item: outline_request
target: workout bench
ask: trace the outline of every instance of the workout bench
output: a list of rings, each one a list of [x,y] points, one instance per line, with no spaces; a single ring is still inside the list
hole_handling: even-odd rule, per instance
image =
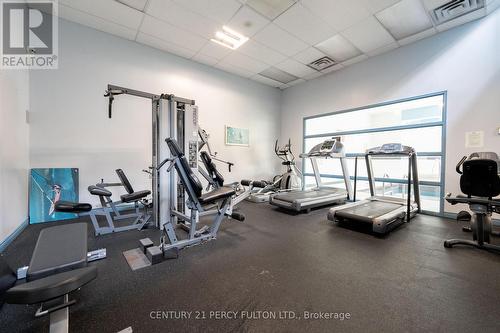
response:
[[[93,210],[88,213],[91,219],[96,235],[101,235],[130,230],[141,230],[150,220],[151,216],[147,212],[150,203],[145,199],[152,191],[144,190],[135,192],[131,184],[122,169],[117,169],[116,172],[120,180],[120,183],[104,183],[101,179],[101,183],[89,186],[88,189],[91,194],[99,197],[101,203],[101,207]],[[111,199],[112,193],[105,187],[116,187],[118,186],[124,187],[127,193],[120,196],[120,201],[115,202]],[[127,214],[121,214],[118,205],[128,203],[133,203],[135,212]],[[125,219],[135,219],[130,223],[123,226],[116,226],[114,222]],[[97,216],[105,216],[107,222],[107,226],[100,226],[98,222]]]
[[[13,287],[17,279],[16,275],[5,262],[0,260],[0,298],[0,303],[4,301],[11,304],[34,304],[41,303],[40,308],[36,311],[35,318],[50,314],[50,333],[69,332],[69,307],[77,302],[69,299],[69,294],[97,278],[97,268],[93,266],[87,266],[90,260],[87,251],[87,223],[74,223],[45,228],[40,233],[28,268],[26,272],[26,283],[19,284]],[[56,205],[56,210],[65,212],[78,213],[90,211],[92,207],[88,204],[84,204],[59,201]]]

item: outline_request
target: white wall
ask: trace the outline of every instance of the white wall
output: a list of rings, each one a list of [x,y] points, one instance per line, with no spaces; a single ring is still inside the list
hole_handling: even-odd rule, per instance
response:
[[[306,116],[347,109],[440,91],[448,90],[448,114],[446,158],[446,191],[459,193],[459,178],[455,170],[455,165],[461,157],[475,150],[465,148],[465,132],[478,130],[485,131],[485,146],[480,150],[500,152],[500,137],[497,133],[500,123],[500,10],[487,17],[394,51],[352,66],[345,69],[285,90],[283,94],[281,132],[282,140],[291,136],[294,142],[300,143],[302,139],[302,118]],[[463,207],[446,206],[446,211],[455,211]]]
[[[15,231],[28,217],[28,182],[29,154],[28,148],[29,138],[29,127],[26,121],[26,111],[29,105],[29,77],[27,71],[15,70],[0,70],[0,190],[0,243]]]
[[[30,78],[30,94],[31,120],[30,147],[31,167],[80,167],[80,201],[98,202],[89,195],[86,188],[103,178],[107,181],[116,181],[115,168],[124,168],[136,190],[150,188],[148,176],[140,171],[151,164],[151,101],[129,96],[118,96],[113,105],[114,114],[111,120],[107,118],[107,100],[102,96],[108,83],[154,93],[171,93],[186,98],[195,99],[200,111],[200,123],[211,135],[210,142],[222,158],[230,160],[236,164],[232,173],[222,170],[228,181],[238,181],[244,178],[269,178],[279,170],[279,163],[273,152],[274,141],[279,135],[280,91],[197,63],[66,21],[61,19],[59,27],[59,70],[33,71]],[[251,147],[224,146],[224,128],[226,124],[250,129]]]

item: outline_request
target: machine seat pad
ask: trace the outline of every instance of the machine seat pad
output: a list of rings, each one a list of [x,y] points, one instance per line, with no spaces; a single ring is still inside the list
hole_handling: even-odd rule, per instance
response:
[[[71,224],[60,225],[43,229],[40,233],[34,250],[32,256],[27,273],[27,280],[32,281],[63,272],[85,267],[87,266],[87,223],[73,223]]]
[[[147,190],[142,190],[144,191],[139,191],[128,194],[129,193],[120,196],[122,202],[126,203],[133,202],[137,201],[151,194],[151,191]]]
[[[213,203],[220,200],[231,197],[232,196],[236,194],[236,192],[232,187],[228,187],[224,186],[209,192],[202,195],[198,198],[201,204],[203,205]]]
[[[59,201],[55,203],[55,209],[58,213],[59,212],[78,213],[87,212],[92,210],[92,205],[88,203],[81,203],[65,201]]]
[[[108,197],[110,197],[112,196],[112,192],[106,189],[95,185],[92,185],[88,187],[88,191],[93,195]]]
[[[27,283],[20,284],[8,290],[6,294],[6,302],[13,304],[32,304],[44,302],[67,294],[83,286],[97,277],[97,268],[94,266],[90,266],[53,275]]]

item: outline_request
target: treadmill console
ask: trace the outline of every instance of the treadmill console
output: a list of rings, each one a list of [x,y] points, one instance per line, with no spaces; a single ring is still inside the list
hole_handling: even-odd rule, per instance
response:
[[[319,150],[320,154],[328,154],[333,152],[335,148],[337,141],[336,139],[331,139],[323,142]]]
[[[338,139],[328,139],[323,142],[316,145],[306,154],[301,154],[300,156],[301,158],[316,157],[333,157],[334,154],[343,154],[343,146]]]
[[[411,147],[402,145],[401,143],[386,143],[388,144],[384,144],[381,146],[377,147],[367,150],[367,154],[410,154],[414,152],[414,149]]]

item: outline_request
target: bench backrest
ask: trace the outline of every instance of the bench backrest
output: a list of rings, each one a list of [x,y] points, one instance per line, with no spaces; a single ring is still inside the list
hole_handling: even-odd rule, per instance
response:
[[[115,170],[122,184],[128,193],[130,194],[134,193],[133,187],[132,186],[122,169],[117,169]]]
[[[174,163],[178,174],[182,182],[186,188],[188,193],[191,197],[191,199],[199,198],[202,194],[203,187],[199,179],[193,172],[189,165],[189,164],[180,147],[175,139],[168,138],[164,141],[166,141],[172,156],[178,160]],[[193,193],[190,193],[190,187],[193,191]]]
[[[460,179],[460,188],[463,193],[469,196],[486,197],[490,198],[498,196],[500,193],[500,178],[498,172],[498,161],[493,159],[474,158],[465,161],[463,164],[463,173]]]
[[[201,159],[210,177],[221,186],[223,186],[224,182],[224,177],[220,174],[208,153],[205,151],[201,151],[200,154]]]

